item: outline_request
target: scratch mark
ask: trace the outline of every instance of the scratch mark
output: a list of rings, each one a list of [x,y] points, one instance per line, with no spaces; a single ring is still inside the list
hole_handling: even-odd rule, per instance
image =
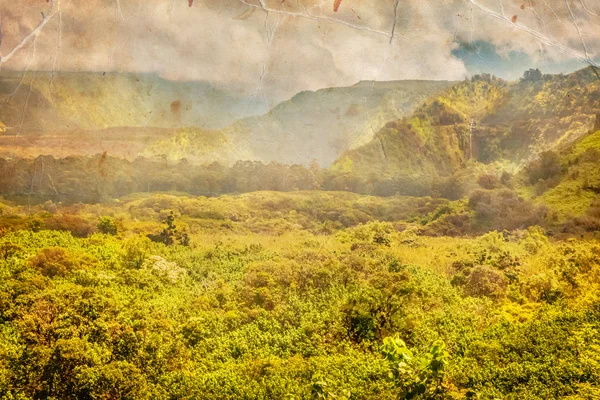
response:
[[[593,11],[585,4],[584,0],[580,0],[580,2],[585,11],[592,15],[596,17],[600,17],[600,14],[597,13]]]
[[[62,11],[60,7],[60,0],[59,0],[57,4],[58,12],[58,32],[57,47],[55,51],[55,56],[53,60],[52,71],[51,78],[49,83],[48,92],[49,97],[52,104],[55,105],[54,100],[52,93],[52,89],[54,84],[56,67],[60,57],[62,50]]]
[[[480,58],[487,67],[490,68],[490,66],[487,59],[486,59],[480,54],[474,41],[474,30],[475,32],[474,17],[473,12],[474,10],[472,5],[471,4],[470,11],[470,23],[471,27],[470,36],[470,40],[474,53],[478,56],[476,57]]]
[[[116,0],[117,10],[120,17],[123,22],[125,19],[121,9],[120,0]]]
[[[49,14],[47,16],[42,13],[42,20],[35,29],[31,32],[24,38],[5,56],[0,53],[0,64],[6,63],[20,50],[24,47],[32,40],[38,36],[45,26],[52,18],[55,14],[54,6],[54,2],[50,1],[51,6]]]
[[[574,14],[569,4],[569,0],[565,0],[565,3],[570,14],[573,23],[575,27],[581,42],[586,58],[591,59],[588,52],[587,46],[584,39]]]
[[[394,36],[396,28],[397,22],[397,13],[400,0],[396,0],[395,6],[394,9],[394,17],[393,24],[390,36],[390,43],[392,43]]]
[[[50,182],[52,188],[56,195],[58,195],[59,194],[54,183],[52,178],[51,177],[49,173],[46,174]]]
[[[237,1],[247,6],[260,9],[268,13],[274,13],[291,16],[297,18],[302,18],[319,21],[324,21],[349,27],[358,30],[365,31],[388,37],[391,35],[387,32],[386,32],[365,26],[356,25],[339,19],[307,13],[302,13],[290,11],[280,10],[269,8],[264,4],[263,0],[259,0],[260,5],[253,4],[249,3],[245,0],[239,0]]]
[[[387,160],[388,157],[387,154],[384,144],[383,140],[381,139],[380,135],[377,135],[376,137],[378,140],[380,144],[381,148],[382,151],[385,159]]]
[[[586,54],[583,54],[550,38],[545,35],[518,22],[513,23],[509,18],[502,14],[496,12],[480,4],[475,0],[468,0],[483,12],[495,18],[503,21],[529,34],[545,44],[555,47],[577,59],[585,63],[598,67],[599,65]]]

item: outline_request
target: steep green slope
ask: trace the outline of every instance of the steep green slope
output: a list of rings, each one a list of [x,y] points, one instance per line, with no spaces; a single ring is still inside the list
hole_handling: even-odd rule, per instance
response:
[[[521,175],[521,189],[524,193],[528,193],[537,202],[545,205],[555,214],[555,218],[560,222],[575,217],[582,217],[586,215],[594,219],[600,216],[596,208],[600,199],[600,130],[585,136],[556,152],[547,152],[528,166]]]
[[[498,108],[488,113],[481,121],[477,136],[479,148],[479,159],[485,162],[502,158],[510,159],[517,162],[525,162],[533,160],[542,151],[566,144],[585,134],[592,128],[595,115],[600,108],[600,78],[590,69],[584,69],[568,75],[539,75],[529,79],[524,79],[511,85]]]
[[[468,158],[470,149],[469,140],[471,121],[495,106],[506,90],[506,85],[503,81],[495,79],[467,81],[455,85],[427,101],[418,108],[411,117],[386,124],[377,134],[373,141],[357,149],[348,151],[334,164],[333,169],[342,172],[353,172],[372,173],[390,175],[411,175],[415,174],[438,175],[448,175],[464,165]]]
[[[334,163],[333,169],[337,171],[367,174],[372,173],[394,176],[399,174],[441,176],[449,175],[457,171],[470,159],[486,163],[504,160],[517,164],[524,164],[535,158],[540,152],[571,141],[583,135],[590,129],[599,106],[600,94],[600,81],[593,71],[586,69],[567,75],[543,75],[538,71],[529,71],[525,78],[513,83],[507,83],[489,75],[477,76],[471,80],[457,84],[425,102],[411,117],[386,124],[371,143],[347,152]]]

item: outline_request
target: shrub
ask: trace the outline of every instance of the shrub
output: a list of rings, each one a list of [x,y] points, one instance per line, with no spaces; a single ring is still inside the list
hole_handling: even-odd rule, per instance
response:
[[[441,341],[437,341],[433,344],[429,353],[426,357],[416,358],[399,336],[385,338],[380,350],[388,363],[389,369],[388,376],[390,380],[400,391],[398,399],[414,399],[441,400],[447,398],[447,390],[443,384],[449,356],[445,349],[445,344]]]
[[[51,217],[45,220],[44,224],[46,229],[71,232],[73,236],[80,237],[87,237],[95,231],[95,227],[90,223],[81,217],[64,214]]]
[[[562,166],[559,154],[553,151],[547,151],[542,153],[541,153],[538,159],[527,166],[526,171],[528,178],[531,184],[534,184],[541,180],[547,181],[560,175],[562,171]]]
[[[174,213],[171,211],[169,215],[167,215],[165,222],[166,225],[162,231],[156,234],[148,234],[147,237],[152,241],[157,243],[161,243],[168,246],[178,244],[185,246],[189,246],[190,242],[189,235],[185,232],[179,231],[176,226],[174,220]]]
[[[538,302],[539,301],[543,301],[549,303],[553,303],[562,296],[562,291],[556,278],[546,273],[540,273],[530,277],[523,283],[521,291],[529,300]]]
[[[402,271],[398,273],[388,272],[381,272],[372,276],[363,286],[361,290],[351,296],[343,307],[344,321],[349,338],[355,342],[370,341],[376,339],[380,340],[386,335],[395,330],[396,326],[396,317],[401,311],[401,307],[407,296],[411,294],[413,289],[410,283],[408,271]]]
[[[39,270],[42,275],[52,278],[56,276],[64,276],[76,269],[80,268],[81,264],[75,259],[64,249],[60,247],[44,248],[35,256],[29,260],[30,264],[38,270]]]
[[[475,211],[476,224],[480,231],[489,230],[509,230],[522,229],[534,225],[542,225],[545,220],[547,213],[547,208],[544,206],[536,206],[521,197],[515,192],[509,189],[502,189],[493,191],[481,190],[477,190],[471,194],[468,205],[470,209]]]
[[[494,299],[499,299],[505,296],[509,282],[507,277],[501,272],[489,266],[479,265],[481,266],[475,266],[469,273],[464,285],[465,293],[470,296],[479,297],[488,297]]]
[[[145,237],[141,236],[137,236],[127,240],[124,245],[124,253],[122,256],[122,264],[127,268],[140,269],[144,264],[150,253],[149,254],[150,241]]]
[[[497,176],[493,174],[483,174],[478,177],[478,185],[484,189],[488,189],[489,190],[497,188],[499,184],[499,180]]]
[[[117,235],[118,231],[118,229],[117,224],[113,218],[109,217],[101,217],[97,226],[98,229],[101,233],[111,235]]]

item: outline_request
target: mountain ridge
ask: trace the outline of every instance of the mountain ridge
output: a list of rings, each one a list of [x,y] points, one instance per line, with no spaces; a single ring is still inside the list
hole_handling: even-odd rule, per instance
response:
[[[244,116],[260,113],[262,109],[250,107],[246,98],[234,92],[222,90],[204,81],[172,81],[150,73],[92,72],[53,72],[31,71],[23,72],[4,70],[0,72],[0,101],[4,106],[0,111],[0,119],[10,128],[24,134],[31,132],[73,129],[95,130],[118,127],[153,126],[159,128],[179,128],[192,125],[209,129],[219,129]]]
[[[454,84],[448,81],[410,81],[360,82],[350,87],[320,89],[315,91],[304,91],[298,93],[288,100],[280,103],[264,114],[241,119],[221,130],[222,134],[242,148],[255,160],[302,164],[306,165],[313,161],[326,168],[346,149],[356,147],[369,141],[378,129],[391,119],[407,116],[423,101],[433,94]],[[179,152],[174,151],[166,157],[174,158]],[[159,143],[156,148],[163,148]]]
[[[592,71],[585,69],[566,75],[544,75],[538,70],[530,70],[518,82],[507,82],[488,74],[480,75],[456,84],[424,102],[411,116],[389,122],[377,133],[372,141],[356,149],[346,151],[333,165],[333,170],[344,173],[399,175],[449,176],[461,168],[471,159],[485,163],[505,160],[522,165],[533,160],[540,152],[562,143],[567,143],[585,134],[589,129],[600,105],[600,82]]]

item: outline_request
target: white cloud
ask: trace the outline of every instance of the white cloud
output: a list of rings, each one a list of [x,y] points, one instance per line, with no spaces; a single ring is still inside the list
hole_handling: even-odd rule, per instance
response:
[[[205,80],[247,94],[264,93],[270,103],[282,100],[302,90],[352,84],[360,80],[433,79],[461,79],[466,73],[465,65],[450,55],[456,41],[482,40],[492,42],[501,52],[524,51],[535,60],[546,58],[557,61],[573,58],[574,53],[595,57],[600,53],[600,7],[589,0],[477,0],[475,5],[469,0],[400,0],[394,40],[390,43],[394,14],[395,0],[343,0],[338,13],[333,12],[332,0],[262,0],[271,13],[263,12],[257,0],[247,0],[255,9],[239,0],[195,0],[191,9],[186,0],[91,0],[84,2],[73,0],[54,0],[58,11],[37,39],[34,56],[32,43],[2,67],[14,69],[24,68],[103,71],[114,70],[154,72],[171,79]],[[48,4],[40,0],[0,0],[3,40],[0,52],[4,55],[40,23],[42,11],[48,13]],[[509,20],[516,16],[518,25],[492,16],[483,8],[504,16]],[[570,51],[555,47],[557,43]]]

